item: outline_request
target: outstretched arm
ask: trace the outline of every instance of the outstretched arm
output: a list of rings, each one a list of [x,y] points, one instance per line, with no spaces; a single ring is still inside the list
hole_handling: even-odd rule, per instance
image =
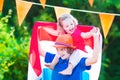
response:
[[[58,31],[51,28],[46,27],[42,28],[50,34],[54,36],[58,36]]]
[[[100,28],[94,27],[88,32],[82,32],[81,34],[82,38],[89,38],[94,35],[91,33],[98,32],[96,31]]]
[[[93,34],[94,42],[93,54],[92,57],[88,57],[86,60],[86,66],[92,65],[93,64],[97,62],[100,51],[100,47],[99,38],[99,30],[98,32]]]
[[[92,36],[91,32],[82,32],[81,34],[82,38],[90,38]]]

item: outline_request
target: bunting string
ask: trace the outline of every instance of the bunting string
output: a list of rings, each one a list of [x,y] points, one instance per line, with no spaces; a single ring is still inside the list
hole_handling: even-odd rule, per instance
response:
[[[54,9],[56,14],[56,16],[57,20],[59,16],[65,13],[71,14],[70,13],[71,11],[75,11],[87,13],[98,14],[100,18],[101,24],[103,31],[105,39],[106,38],[111,26],[115,16],[120,16],[120,14],[113,13],[99,12],[87,10],[83,10],[71,8],[64,7],[58,6],[48,5],[46,4],[46,0],[40,0],[41,3],[37,3],[28,1],[16,0],[16,5],[17,9],[18,19],[19,27],[21,25],[24,19],[32,5],[39,5],[43,7],[43,8],[48,7],[53,8]],[[91,1],[93,0],[89,0]],[[24,7],[25,6],[27,7]]]
[[[102,14],[111,15],[120,16],[120,14],[112,13],[100,12],[93,11],[87,10],[83,10],[70,8],[62,7],[58,6],[54,6],[45,4],[45,5],[47,7],[52,7],[50,8],[58,7],[62,8],[71,9],[73,11],[83,12],[88,13],[98,14]],[[44,4],[39,3],[31,2],[32,4],[37,5],[42,5],[40,6],[44,5]],[[23,2],[30,3],[30,1],[28,2],[29,1],[25,1]]]

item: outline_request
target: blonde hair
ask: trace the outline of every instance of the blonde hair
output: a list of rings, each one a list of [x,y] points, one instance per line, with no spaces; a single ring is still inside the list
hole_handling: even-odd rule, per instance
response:
[[[77,19],[72,16],[71,14],[65,14],[61,15],[58,19],[57,24],[57,29],[59,33],[63,34],[64,32],[62,24],[62,21],[68,18],[72,19],[75,25],[75,26],[79,24],[78,23]]]
[[[78,26],[78,23],[77,19],[72,16],[71,14],[65,14],[61,15],[58,19],[58,25],[62,27],[62,26],[61,22],[66,19],[68,18],[72,19],[76,26],[77,24]]]

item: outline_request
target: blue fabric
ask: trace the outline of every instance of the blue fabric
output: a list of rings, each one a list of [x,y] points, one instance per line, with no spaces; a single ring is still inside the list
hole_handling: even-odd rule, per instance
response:
[[[83,70],[82,76],[82,80],[90,80],[89,77],[89,73],[84,71]]]
[[[65,59],[67,60],[61,60],[63,59],[59,58],[59,62],[58,63],[54,68],[52,72],[52,80],[84,80],[82,79],[83,75],[82,74],[85,69],[90,69],[91,66],[85,66],[85,62],[86,58],[82,58],[79,63],[74,69],[72,75],[69,75],[65,76],[67,75],[62,75],[57,72],[59,72],[67,68],[68,66],[68,64],[69,60]],[[47,52],[45,58],[45,62],[47,63],[52,62],[53,58],[54,58],[55,54],[50,54],[52,53]]]
[[[44,68],[42,71],[42,80],[51,80],[52,70],[51,70],[48,68]]]

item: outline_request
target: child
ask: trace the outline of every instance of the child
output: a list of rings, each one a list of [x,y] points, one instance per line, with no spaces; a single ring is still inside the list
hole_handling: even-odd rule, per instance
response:
[[[85,47],[84,49],[85,45],[84,42],[82,38],[89,38],[93,35],[91,34],[95,32],[99,29],[95,28],[94,28],[89,32],[82,32],[78,29],[77,28],[78,23],[77,21],[72,15],[68,14],[63,14],[60,18],[59,16],[58,23],[58,32],[59,36],[61,34],[66,34],[66,33],[71,35],[73,39],[73,43],[75,47],[76,45],[76,50],[78,49],[83,51],[81,51],[80,50],[79,53],[74,53],[72,54],[69,61],[69,65],[67,69],[66,69],[59,73],[66,75],[71,75],[72,73],[73,68],[77,65],[80,59],[78,55],[80,54],[80,51],[81,52],[83,53],[84,52],[86,52]],[[57,64],[58,61],[58,57],[57,54],[51,64],[47,64],[45,65],[51,69],[53,69],[56,64]]]
[[[55,43],[54,46],[56,48],[57,52],[56,56],[57,55],[59,56],[59,60],[58,64],[55,65],[53,70],[52,73],[52,80],[82,80],[82,73],[86,68],[90,68],[90,65],[96,63],[96,62],[98,58],[99,52],[100,50],[98,40],[99,40],[98,35],[99,34],[93,33],[94,37],[93,35],[94,39],[94,43],[93,56],[91,57],[86,58],[81,56],[81,54],[78,55],[80,59],[79,64],[78,62],[78,66],[75,66],[77,67],[73,70],[73,74],[69,76],[59,74],[57,73],[63,70],[68,67],[70,55],[74,53],[78,53],[78,51],[73,49],[75,49],[75,45],[74,47],[73,42],[71,35],[67,34],[59,35],[58,38],[57,38]],[[39,46],[39,50],[41,53],[41,55],[45,57],[45,61],[47,62],[51,62],[53,59],[55,55],[56,54],[51,54],[50,52],[46,52],[42,50],[40,44]]]

